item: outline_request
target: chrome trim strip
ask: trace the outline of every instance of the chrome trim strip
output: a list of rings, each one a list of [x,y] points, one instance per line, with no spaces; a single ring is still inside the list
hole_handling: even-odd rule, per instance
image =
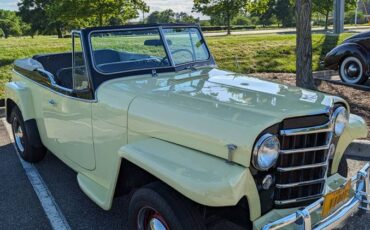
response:
[[[297,227],[300,229],[312,229],[316,230],[333,229],[338,227],[343,224],[346,219],[358,210],[362,210],[369,211],[370,203],[370,185],[369,187],[370,180],[369,176],[370,164],[368,163],[359,171],[357,173],[351,180],[355,194],[351,199],[341,206],[337,208],[334,212],[314,225],[315,226],[310,226],[312,220],[311,215],[322,207],[324,202],[324,196],[315,202],[291,214],[277,220],[273,222],[269,223],[262,227],[262,230],[276,230],[281,229],[289,225],[296,225],[291,227]]]
[[[290,136],[301,135],[317,133],[328,132],[332,132],[333,130],[333,121],[331,120],[325,124],[317,126],[304,128],[292,129],[281,130],[280,133],[280,135],[286,136]]]
[[[290,154],[306,152],[318,151],[322,150],[326,150],[330,148],[330,144],[331,140],[329,143],[329,144],[321,146],[306,148],[296,149],[284,150],[280,150],[280,154]]]
[[[311,196],[303,197],[287,200],[275,200],[275,204],[280,205],[284,205],[294,203],[302,202],[315,199],[322,198],[323,194],[320,194]]]
[[[282,172],[287,172],[299,170],[315,168],[324,167],[325,165],[325,168],[328,164],[327,165],[327,160],[323,161],[325,162],[320,163],[305,165],[301,166],[287,167],[279,167],[278,166],[277,171]]]
[[[85,99],[74,97],[69,96],[56,91],[51,89],[51,88],[41,84],[27,77],[13,69],[12,72],[17,75],[30,81],[52,92],[60,96],[62,96],[71,99],[84,102],[91,103],[96,103],[98,102],[97,98],[96,98],[92,100]]]
[[[299,182],[287,184],[276,184],[276,187],[279,188],[289,188],[299,186],[309,185],[318,183],[322,182],[321,183],[325,181],[325,178],[321,178],[319,179],[308,181]]]

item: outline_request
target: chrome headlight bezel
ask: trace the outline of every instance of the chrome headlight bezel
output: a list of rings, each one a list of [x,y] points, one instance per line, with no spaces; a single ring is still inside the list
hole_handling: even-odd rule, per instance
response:
[[[348,124],[349,120],[349,116],[348,112],[346,108],[342,106],[339,106],[333,113],[333,130],[334,134],[338,137],[342,135],[344,131]]]
[[[275,165],[278,159],[280,151],[280,144],[279,140],[277,136],[269,133],[262,135],[257,141],[254,148],[253,153],[253,158],[252,163],[255,168],[261,171],[267,171]]]

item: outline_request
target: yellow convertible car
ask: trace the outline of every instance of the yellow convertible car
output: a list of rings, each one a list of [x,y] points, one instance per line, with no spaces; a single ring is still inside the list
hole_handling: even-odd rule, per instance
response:
[[[243,229],[331,229],[344,223],[347,217],[358,210],[370,211],[369,164],[360,170],[354,178],[347,180],[347,167],[344,152],[353,139],[367,137],[367,126],[362,118],[352,114],[346,101],[337,97],[218,69],[198,25],[178,24],[161,24],[90,28],[72,31],[72,47],[69,53],[43,54],[15,61],[12,81],[6,85],[6,98],[7,120],[12,126],[17,150],[24,160],[34,163],[42,160],[48,150],[77,172],[77,182],[84,193],[103,209],[110,210],[114,197],[130,194],[128,218],[130,229],[181,230],[210,228],[218,222],[225,220]]]

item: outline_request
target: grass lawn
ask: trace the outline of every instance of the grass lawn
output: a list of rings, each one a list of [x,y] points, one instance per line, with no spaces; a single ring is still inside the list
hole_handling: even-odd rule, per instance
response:
[[[291,73],[295,72],[295,35],[277,34],[271,34],[267,35],[241,35],[231,36],[207,37],[208,44],[220,68],[227,69],[233,71],[245,73],[268,72],[286,72]],[[63,52],[71,50],[71,39],[58,39],[54,37],[44,36],[40,36],[33,39],[26,37],[18,38],[0,39],[0,98],[4,98],[4,85],[11,77],[11,70],[13,61],[18,58],[24,58],[43,53]],[[320,60],[324,55],[351,34],[344,34],[338,37],[318,34],[313,34],[313,54],[314,70],[319,70],[319,64]]]

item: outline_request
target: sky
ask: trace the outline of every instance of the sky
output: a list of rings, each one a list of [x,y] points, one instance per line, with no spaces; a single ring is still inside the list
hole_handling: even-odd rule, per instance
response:
[[[150,6],[151,12],[156,11],[161,11],[167,9],[171,9],[175,11],[176,12],[185,12],[189,14],[191,14],[196,17],[200,17],[202,19],[206,18],[206,17],[200,14],[190,12],[192,11],[193,4],[193,0],[145,0],[146,3]],[[18,10],[17,4],[18,0],[0,0],[0,9],[14,10]]]

